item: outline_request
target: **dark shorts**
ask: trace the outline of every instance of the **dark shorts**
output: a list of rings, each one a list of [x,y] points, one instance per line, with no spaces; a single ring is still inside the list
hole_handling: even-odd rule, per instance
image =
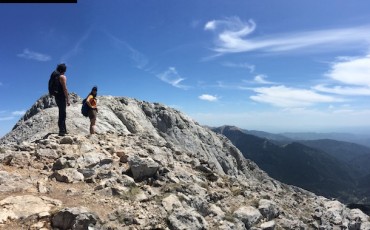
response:
[[[96,119],[97,115],[97,110],[95,109],[90,109],[88,113],[89,118],[92,119]]]

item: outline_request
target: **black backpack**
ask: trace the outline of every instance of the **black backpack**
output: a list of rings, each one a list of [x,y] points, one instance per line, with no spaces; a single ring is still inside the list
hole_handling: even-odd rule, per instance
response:
[[[60,81],[60,76],[61,74],[57,71],[55,69],[51,75],[48,83],[48,87],[49,95],[52,96],[56,96],[62,93],[62,89]]]
[[[90,108],[89,107],[86,102],[87,100],[87,98],[85,98],[82,102],[81,112],[83,116],[88,117],[88,113]]]

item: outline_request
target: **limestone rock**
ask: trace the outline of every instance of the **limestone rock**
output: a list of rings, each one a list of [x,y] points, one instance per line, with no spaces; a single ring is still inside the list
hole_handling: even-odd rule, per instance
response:
[[[61,206],[62,203],[58,200],[52,199],[44,196],[38,197],[30,195],[26,195],[22,196],[11,196],[4,199],[0,201],[0,223],[5,223],[8,219],[15,220],[28,218],[30,216],[37,215],[41,216],[50,215],[50,211],[55,208]]]
[[[168,219],[169,223],[169,228],[172,230],[185,230],[189,229],[196,230],[203,230],[208,229],[208,225],[206,220],[198,213],[194,211],[182,209],[178,209],[171,214]]]
[[[151,177],[153,177],[159,168],[159,165],[153,159],[149,158],[141,158],[135,155],[136,156],[130,156],[128,160],[128,162],[131,171],[135,180],[139,180]]]
[[[271,220],[279,216],[279,210],[275,202],[269,200],[263,199],[262,198],[259,202],[259,204],[258,208],[263,217],[264,217],[268,220]]]
[[[99,229],[100,223],[101,222],[99,218],[94,213],[90,212],[87,208],[83,207],[75,207],[73,208],[65,208],[53,215],[51,223],[54,228],[57,228],[65,230],[69,229],[74,230],[82,230],[95,229]]]
[[[0,171],[0,191],[1,193],[12,192],[22,191],[25,190],[30,187],[30,184],[26,181],[24,181],[20,175],[13,173],[9,173],[5,171]]]
[[[180,208],[182,208],[182,204],[181,203],[176,195],[171,194],[171,195],[167,197],[162,200],[162,204],[166,211],[170,213],[175,209]]]
[[[251,206],[244,206],[235,211],[233,215],[238,219],[242,221],[245,225],[247,229],[251,227],[257,223],[262,217],[262,216],[258,209],[255,208]]]
[[[66,169],[59,170],[53,173],[52,178],[56,178],[56,180],[60,182],[71,183],[79,182],[84,180],[84,178],[83,174],[79,172],[75,169],[71,168],[64,168]]]
[[[276,221],[272,220],[261,224],[260,227],[262,230],[274,230],[275,228],[275,222]]]
[[[52,159],[58,159],[59,157],[59,156],[56,152],[55,150],[51,149],[38,149],[36,153],[36,157],[39,159],[45,159],[43,158]]]

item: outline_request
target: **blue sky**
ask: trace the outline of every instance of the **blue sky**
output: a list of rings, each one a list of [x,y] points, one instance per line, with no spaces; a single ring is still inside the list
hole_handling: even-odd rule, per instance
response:
[[[94,84],[98,86],[100,95],[126,96],[152,102],[159,102],[175,108],[185,113],[203,125],[217,126],[225,124],[271,132],[298,131],[344,131],[353,132],[370,130],[370,4],[369,0],[345,1],[338,0],[312,1],[279,0],[275,1],[229,0],[193,0],[181,1],[159,0],[133,1],[122,0],[78,0],[78,4],[0,4],[0,27],[1,31],[0,56],[0,136],[8,133],[25,111],[40,97],[47,92],[47,80],[59,62],[66,62],[67,67],[68,89],[84,97]]]

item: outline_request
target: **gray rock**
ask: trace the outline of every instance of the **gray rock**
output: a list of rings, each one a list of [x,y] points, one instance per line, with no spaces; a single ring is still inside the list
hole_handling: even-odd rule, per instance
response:
[[[263,217],[267,219],[267,220],[271,220],[279,216],[279,210],[275,202],[269,200],[263,199],[262,198],[259,202],[259,204],[258,208]]]
[[[275,228],[276,223],[274,222],[276,221],[272,220],[261,224],[260,227],[262,230],[274,230]]]
[[[53,227],[56,228],[63,230],[71,229],[72,230],[81,230],[100,229],[101,223],[100,218],[86,208],[84,207],[75,207],[73,208],[65,208],[53,215],[51,222]]]
[[[52,199],[44,196],[38,197],[30,195],[25,195],[21,196],[10,196],[0,201],[0,224],[4,223],[9,219],[16,220],[20,219],[24,219],[34,215],[39,216],[47,216],[51,214],[49,213],[53,208],[61,206],[62,202],[58,200]]]
[[[141,158],[137,156],[130,156],[128,160],[128,162],[131,171],[135,180],[140,180],[154,176],[159,168],[159,165],[153,159],[149,158]]]
[[[258,223],[258,221],[262,219],[262,216],[258,209],[254,208],[256,207],[248,206],[243,206],[236,210],[233,214],[235,217],[244,223],[247,229]]]
[[[166,211],[170,213],[175,209],[181,208],[183,207],[177,196],[173,194],[171,194],[162,200],[162,204]]]
[[[73,138],[69,136],[65,136],[67,137],[63,137],[60,141],[60,144],[66,144],[70,145],[73,144]]]
[[[76,165],[76,160],[74,158],[68,157],[61,157],[53,164],[52,169],[55,170],[60,170],[66,168],[74,168]]]
[[[55,150],[51,149],[38,149],[36,152],[36,157],[39,159],[58,159],[59,157],[59,156],[56,152]]]
[[[169,224],[169,228],[172,230],[185,230],[189,229],[196,230],[203,230],[208,229],[208,224],[206,220],[198,213],[194,211],[182,209],[176,209],[168,218]]]
[[[5,171],[0,171],[0,192],[2,193],[13,192],[17,192],[25,190],[31,186],[29,183],[30,182],[25,181],[19,174],[11,173],[9,173]]]
[[[51,177],[53,178],[57,178],[55,179],[60,182],[70,183],[74,183],[79,182],[84,180],[84,178],[83,174],[77,171],[77,169],[71,168],[66,168],[57,171],[53,173]]]

